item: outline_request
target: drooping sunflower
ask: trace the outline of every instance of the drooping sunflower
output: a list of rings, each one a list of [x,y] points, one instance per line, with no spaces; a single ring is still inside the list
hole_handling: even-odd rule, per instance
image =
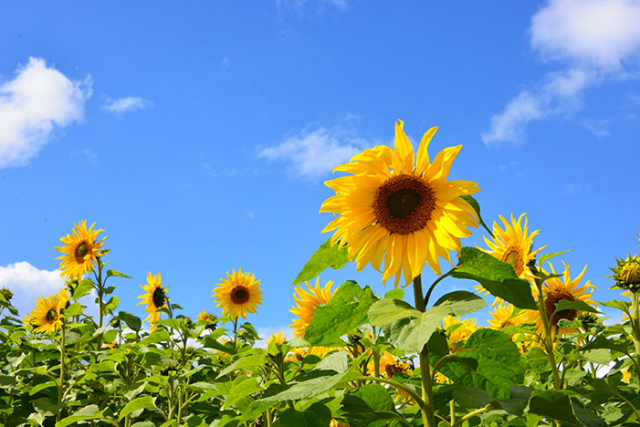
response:
[[[148,320],[152,325],[151,330],[152,332],[158,327],[154,324],[160,320],[161,309],[168,307],[167,302],[170,298],[165,294],[169,291],[162,286],[162,276],[160,272],[155,276],[149,271],[147,278],[147,285],[140,285],[146,293],[138,297],[143,300],[137,305],[147,304],[147,307],[144,311],[149,313],[148,317],[144,321]]]
[[[519,277],[533,282],[535,278],[529,266],[532,260],[534,260],[539,252],[548,247],[545,246],[533,251],[533,240],[539,233],[539,229],[529,233],[527,213],[523,213],[517,221],[512,213],[511,223],[501,215],[499,217],[504,224],[504,229],[495,221],[493,227],[493,233],[496,239],[490,239],[485,236],[484,239],[490,249],[480,249],[496,258],[513,266],[516,273]]]
[[[69,296],[66,289],[62,289],[59,293],[52,295],[47,298],[43,296],[38,299],[37,306],[24,320],[24,322],[34,327],[36,327],[34,331],[47,333],[56,331],[63,326],[64,318],[64,311],[67,307],[69,302]]]
[[[260,286],[261,281],[256,279],[255,275],[250,272],[244,273],[240,267],[239,271],[233,270],[232,273],[227,272],[227,278],[221,278],[222,284],[220,282],[212,292],[218,307],[223,307],[223,314],[229,314],[236,319],[240,317],[246,318],[248,312],[253,313],[257,313],[257,307],[262,304],[263,296]]]
[[[71,279],[80,279],[85,274],[94,269],[98,260],[105,252],[104,248],[106,236],[99,240],[98,238],[103,229],[94,230],[95,222],[87,229],[86,219],[79,223],[75,223],[72,233],[60,239],[65,246],[54,248],[66,254],[56,259],[62,259],[59,269],[62,270],[62,275]]]
[[[449,181],[448,176],[454,160],[462,149],[462,145],[445,148],[431,161],[428,152],[428,145],[439,128],[435,127],[427,131],[423,137],[416,155],[412,144],[404,130],[404,122],[397,121],[394,149],[385,145],[366,150],[352,158],[350,163],[339,166],[334,170],[353,174],[334,179],[325,183],[337,193],[323,203],[320,212],[331,212],[339,215],[322,232],[335,231],[330,243],[342,247],[347,246],[349,258],[357,263],[357,269],[361,270],[369,263],[379,271],[383,272],[383,282],[395,276],[395,286],[399,285],[403,272],[407,285],[422,272],[426,262],[436,274],[441,275],[440,257],[451,261],[451,251],[459,251],[461,247],[460,239],[471,235],[470,227],[478,227],[477,215],[473,207],[459,196],[474,194],[480,190],[475,182],[459,180]]]
[[[548,279],[543,286],[545,308],[547,313],[548,318],[551,322],[552,330],[556,335],[561,336],[571,332],[575,332],[575,329],[565,328],[558,328],[558,324],[561,319],[574,320],[578,318],[580,311],[575,309],[565,310],[554,314],[556,308],[555,304],[564,299],[570,301],[580,300],[596,308],[598,304],[592,299],[594,291],[597,287],[588,280],[584,285],[580,286],[588,267],[587,265],[578,276],[572,279],[570,272],[570,266],[563,261],[565,269],[561,277],[556,277]],[[538,332],[544,336],[544,327],[542,318],[539,311],[535,310],[527,310],[525,314],[525,320],[536,323]],[[553,274],[557,274],[553,264],[549,263]],[[537,288],[533,288],[535,297],[539,298]]]
[[[315,313],[316,308],[321,304],[326,304],[331,300],[335,292],[331,288],[334,283],[333,281],[328,281],[323,288],[320,284],[320,278],[317,278],[315,286],[311,286],[309,282],[305,282],[307,289],[300,285],[295,288],[294,298],[296,302],[296,306],[289,310],[298,317],[291,326],[294,330],[294,337],[304,338],[306,330],[310,323]]]

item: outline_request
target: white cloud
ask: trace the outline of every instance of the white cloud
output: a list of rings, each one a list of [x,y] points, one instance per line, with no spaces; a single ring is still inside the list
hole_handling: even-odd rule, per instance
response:
[[[332,7],[340,11],[344,11],[348,8],[348,4],[346,0],[276,0],[276,5],[278,9],[286,8],[294,10],[300,14],[303,14],[305,10],[309,10],[318,15],[322,15],[327,7]]]
[[[604,82],[609,79],[624,76],[623,65],[640,55],[640,3],[636,0],[550,0],[533,16],[530,31],[532,48],[542,54],[543,58],[564,61],[568,64],[566,68],[546,75],[542,82],[535,89],[523,91],[507,104],[502,112],[491,117],[491,129],[482,135],[483,142],[488,145],[496,145],[502,143],[519,143],[523,142],[524,128],[530,122],[542,119],[551,115],[568,112],[578,107],[580,94],[591,85]]]
[[[127,97],[120,98],[108,102],[102,107],[107,111],[114,114],[121,115],[128,112],[140,111],[150,107],[152,103],[140,97],[134,97],[131,96]]]
[[[311,131],[306,129],[296,135],[290,136],[277,145],[260,149],[257,157],[272,160],[286,161],[290,163],[289,171],[296,176],[309,179],[314,179],[331,172],[337,166],[346,162],[369,145],[365,140],[350,132],[338,128],[328,129],[323,126]]]
[[[288,326],[268,326],[266,327],[261,327],[257,328],[257,332],[261,339],[256,342],[256,347],[265,348],[273,335],[283,332],[285,340],[290,340],[294,338],[294,330]]]
[[[219,71],[221,73],[225,71],[229,68],[230,64],[228,57],[225,56],[220,62]]]
[[[35,157],[48,142],[56,128],[64,128],[83,119],[85,103],[92,94],[90,77],[82,81],[72,81],[53,67],[47,66],[45,60],[31,57],[26,66],[19,68],[14,79],[0,84],[0,167],[26,165],[31,158]]]
[[[4,267],[0,265],[0,288],[8,288],[15,294],[11,302],[19,311],[21,316],[25,316],[29,312],[35,308],[37,299],[44,295],[48,296],[51,294],[59,292],[64,286],[65,281],[60,275],[59,271],[40,270],[27,262],[17,262]]]

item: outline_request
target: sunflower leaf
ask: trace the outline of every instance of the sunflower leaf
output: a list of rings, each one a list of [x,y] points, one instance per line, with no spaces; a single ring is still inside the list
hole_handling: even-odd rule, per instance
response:
[[[579,300],[574,301],[570,301],[565,299],[561,299],[555,304],[556,310],[555,308],[554,314],[559,313],[566,310],[573,310],[584,311],[594,313],[600,313],[599,311],[583,301]]]
[[[77,411],[72,415],[61,420],[55,425],[58,427],[63,427],[82,421],[98,419],[104,418],[104,411],[100,411],[98,405],[89,405]]]
[[[416,314],[409,317],[400,318],[392,323],[388,326],[389,338],[390,342],[400,349],[413,353],[420,353],[442,321],[445,316],[452,313],[451,307],[446,306],[435,306],[423,313],[413,309]]]
[[[336,245],[332,246],[330,242],[330,238],[320,246],[320,247],[312,256],[292,283],[293,286],[303,282],[312,280],[325,270],[330,267],[338,271],[348,263],[348,253],[346,247],[340,248]]]
[[[462,195],[460,197],[472,206],[476,212],[477,213],[480,224],[484,227],[491,236],[493,238],[495,237],[494,236],[491,229],[489,229],[489,228],[481,217],[480,206],[478,202],[473,196],[469,195]]]
[[[565,254],[571,251],[573,249],[569,249],[569,250],[546,254],[540,257],[538,264],[542,267],[544,263],[555,257]]]
[[[311,322],[306,331],[304,339],[308,341],[313,345],[343,345],[342,336],[352,332],[359,326],[367,322],[369,308],[378,300],[369,286],[361,287],[354,281],[348,281],[339,287],[332,299],[326,304],[317,307]]]
[[[512,265],[501,261],[492,256],[478,249],[470,247],[463,247],[460,253],[458,265],[451,274],[454,278],[469,279],[477,281],[494,296],[499,297],[522,309],[536,309],[537,307],[531,292],[531,286],[527,280],[518,278]]]
[[[454,316],[462,316],[482,309],[487,305],[485,299],[473,293],[466,291],[454,291],[442,296],[434,305],[437,306],[447,306],[451,308]]]
[[[274,425],[275,427],[286,426],[327,427],[330,423],[332,418],[331,411],[326,405],[316,402],[302,412],[295,409],[288,409],[281,413],[279,420]]]
[[[107,270],[107,277],[119,277],[131,279],[132,277],[118,271],[114,270]]]

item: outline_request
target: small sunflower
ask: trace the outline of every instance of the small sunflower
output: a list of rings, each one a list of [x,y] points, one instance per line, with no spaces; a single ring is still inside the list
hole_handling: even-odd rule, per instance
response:
[[[38,299],[37,306],[24,320],[24,322],[36,328],[34,331],[47,333],[56,331],[62,327],[64,322],[64,311],[67,307],[69,303],[69,296],[66,289],[62,289],[59,293],[52,295],[47,298],[43,296]]]
[[[144,311],[149,313],[149,316],[144,321],[148,320],[152,324],[151,331],[153,331],[158,327],[154,324],[159,321],[161,309],[168,307],[167,302],[169,298],[166,294],[169,291],[162,286],[162,276],[160,272],[155,276],[149,271],[147,278],[148,286],[140,285],[146,293],[138,297],[143,300],[137,305],[147,304],[147,307]]]
[[[448,336],[449,346],[451,353],[455,353],[461,350],[467,340],[479,327],[476,319],[472,318],[461,320],[461,318],[448,315],[443,319],[443,323]]]
[[[93,270],[99,258],[104,254],[105,250],[104,248],[106,236],[98,241],[98,235],[104,229],[94,230],[95,221],[88,230],[85,219],[79,223],[75,223],[72,233],[60,239],[66,245],[54,248],[66,254],[56,259],[62,259],[59,269],[62,269],[62,275],[71,279],[80,279],[85,274]]]
[[[241,317],[245,318],[248,312],[253,313],[257,313],[257,307],[262,304],[263,297],[263,293],[260,288],[260,280],[256,280],[255,275],[250,272],[244,273],[241,268],[239,271],[233,270],[232,273],[227,273],[227,278],[221,278],[222,283],[217,284],[217,287],[213,291],[213,295],[217,303],[217,307],[223,307],[223,314],[229,314],[235,319]]]
[[[539,229],[529,233],[527,213],[524,213],[516,220],[512,213],[510,224],[501,214],[499,217],[504,224],[504,229],[496,222],[494,222],[493,231],[495,239],[483,238],[490,249],[486,250],[481,248],[480,249],[496,258],[513,266],[518,277],[534,282],[535,277],[530,268],[530,263],[535,260],[538,253],[548,246],[542,247],[534,251],[533,248],[533,240],[539,233]]]
[[[294,330],[294,337],[304,338],[306,330],[310,323],[315,313],[316,308],[321,304],[326,304],[331,300],[335,292],[331,288],[334,283],[333,281],[327,282],[323,288],[320,284],[320,278],[316,278],[316,285],[312,287],[309,282],[305,282],[307,290],[302,285],[298,285],[295,290],[294,297],[296,304],[290,311],[298,317],[291,326]]]
[[[592,299],[595,286],[588,280],[584,285],[580,286],[580,283],[583,279],[588,266],[585,266],[581,273],[576,277],[572,279],[570,272],[570,266],[563,262],[565,269],[561,277],[556,277],[548,279],[543,286],[543,291],[545,300],[545,308],[553,330],[556,334],[561,336],[571,332],[575,332],[575,330],[568,328],[558,328],[558,324],[561,319],[566,319],[572,321],[578,318],[580,311],[572,309],[559,312],[554,314],[556,308],[555,304],[564,299],[570,301],[580,300],[597,308],[597,303]],[[539,333],[544,335],[544,325],[539,311],[535,310],[527,310],[525,317],[528,321],[535,322]],[[549,263],[553,274],[557,274],[553,264]],[[534,292],[534,296],[539,297],[537,288],[533,288]]]
[[[357,263],[357,270],[361,270],[369,263],[379,271],[383,272],[383,282],[395,276],[395,286],[399,285],[403,272],[407,285],[422,272],[426,262],[436,274],[441,275],[440,257],[452,262],[451,253],[461,250],[461,238],[471,236],[470,227],[478,227],[477,215],[473,207],[459,196],[474,194],[480,190],[475,182],[459,180],[449,181],[448,176],[454,160],[463,146],[445,148],[431,161],[428,152],[429,143],[437,131],[437,126],[428,130],[423,137],[416,155],[412,144],[404,130],[404,122],[397,121],[394,149],[385,145],[366,150],[352,158],[350,163],[339,166],[334,170],[352,174],[325,183],[337,193],[322,204],[320,212],[330,212],[341,215],[332,221],[322,232],[336,231],[330,242],[341,247],[347,246],[349,258]]]
[[[505,327],[518,325],[525,322],[524,313],[518,310],[512,305],[506,302],[499,304],[490,314],[491,318],[487,320],[491,324],[491,328],[500,330],[505,328]]]

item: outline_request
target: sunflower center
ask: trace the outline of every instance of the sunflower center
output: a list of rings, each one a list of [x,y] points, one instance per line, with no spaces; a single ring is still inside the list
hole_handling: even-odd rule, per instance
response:
[[[164,294],[164,289],[161,287],[157,287],[154,291],[152,297],[153,303],[156,308],[159,309],[164,306],[166,299],[165,292]]]
[[[524,269],[524,263],[522,254],[520,248],[513,245],[508,247],[503,256],[502,261],[510,264],[513,266],[516,273],[519,277],[523,273]]]
[[[84,257],[89,253],[90,249],[88,242],[84,241],[82,243],[78,245],[75,251],[75,258],[79,261],[84,261]]]
[[[576,301],[575,296],[568,291],[563,289],[552,289],[547,292],[545,303],[545,307],[550,320],[551,316],[556,309],[555,304],[561,300]],[[572,309],[567,310],[563,310],[556,313],[553,316],[552,324],[556,327],[561,319],[566,319],[573,322],[578,316],[578,310]]]
[[[390,232],[404,235],[413,233],[424,228],[427,224],[436,205],[435,190],[420,177],[406,174],[401,174],[391,178],[378,188],[374,204],[374,211],[377,221]]]
[[[230,296],[231,299],[234,304],[242,304],[247,302],[250,298],[250,292],[246,287],[242,286],[237,286],[232,289]]]
[[[48,322],[52,322],[56,319],[58,314],[56,310],[54,309],[50,309],[46,314],[46,321]]]

